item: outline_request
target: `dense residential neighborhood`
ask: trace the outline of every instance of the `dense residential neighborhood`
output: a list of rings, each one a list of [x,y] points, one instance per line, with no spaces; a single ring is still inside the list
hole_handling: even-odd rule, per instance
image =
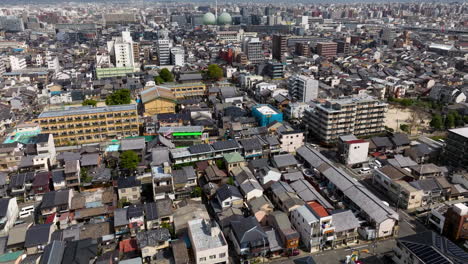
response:
[[[89,0],[66,2],[57,0],[17,1],[0,2],[0,264],[142,264],[226,264],[230,263],[349,264],[468,263],[468,4],[461,2],[334,3],[282,2],[160,1]]]

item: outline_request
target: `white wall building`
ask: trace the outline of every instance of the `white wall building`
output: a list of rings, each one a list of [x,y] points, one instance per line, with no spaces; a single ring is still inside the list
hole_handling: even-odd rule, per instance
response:
[[[368,161],[369,142],[362,139],[358,139],[353,135],[347,135],[345,136],[340,136],[338,146],[341,159],[344,164],[349,165],[361,164]]]
[[[229,263],[228,245],[224,236],[216,222],[203,219],[196,219],[188,222],[188,231],[196,263],[201,264]]]
[[[294,75],[289,78],[288,83],[288,89],[291,96],[301,102],[308,102],[312,100],[315,100],[318,96],[319,85],[318,80],[316,80],[311,77],[306,76],[302,75]]]
[[[9,56],[10,63],[10,67],[12,71],[15,71],[24,69],[27,67],[25,58],[21,56]]]
[[[134,68],[134,62],[133,41],[128,31],[123,31],[121,37],[118,37],[107,43],[109,54],[113,57],[115,66],[120,68],[123,67],[129,67]]]
[[[52,71],[56,72],[60,71],[61,67],[60,66],[59,60],[57,56],[56,56],[47,60],[47,66],[49,70],[54,70]]]
[[[170,49],[171,55],[171,64],[175,66],[184,66],[185,62],[185,53],[183,48],[179,47],[174,47]]]
[[[6,198],[0,199],[0,225],[1,227],[0,232],[0,236],[7,236],[9,231],[13,226],[18,217],[19,211],[18,205],[17,202],[16,197],[14,198]]]

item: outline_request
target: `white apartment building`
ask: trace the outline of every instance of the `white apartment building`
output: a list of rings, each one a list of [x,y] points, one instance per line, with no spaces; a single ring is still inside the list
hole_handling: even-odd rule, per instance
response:
[[[338,99],[328,100],[324,103],[315,104],[312,109],[305,112],[305,121],[311,133],[317,138],[325,142],[333,142],[337,140],[343,135],[353,134],[357,136],[371,135],[380,133],[384,131],[384,123],[385,113],[387,109],[387,104],[378,100],[370,96],[365,95],[356,97],[346,97]]]
[[[295,153],[297,149],[304,145],[304,133],[301,131],[292,130],[290,131],[284,131],[278,132],[279,140],[281,144],[281,148],[282,152]]]
[[[134,60],[133,41],[128,31],[123,31],[121,37],[118,37],[107,43],[108,49],[109,52],[114,61],[115,67],[122,68],[122,67],[129,68],[134,68]]]
[[[47,60],[47,66],[49,70],[54,70],[52,71],[56,72],[60,71],[61,67],[60,66],[59,60],[57,56],[56,56]]]
[[[27,66],[25,58],[21,56],[9,56],[10,66],[11,70],[14,71],[25,69]]]
[[[175,66],[184,66],[185,62],[185,53],[183,48],[181,47],[174,47],[170,49],[171,55],[171,64]]]
[[[302,75],[292,75],[288,80],[288,89],[291,97],[296,99],[300,102],[308,102],[317,99],[318,96],[319,84],[318,80],[315,80],[314,78]]]
[[[196,219],[188,222],[188,232],[192,247],[195,260],[197,264],[204,264],[229,263],[228,245],[224,236],[216,222],[203,219]]]
[[[251,89],[254,85],[255,83],[263,81],[263,76],[259,75],[241,74],[240,77],[241,88],[246,88]]]
[[[304,102],[293,102],[295,103],[290,103],[284,111],[284,117],[287,119],[300,119],[303,117],[306,110],[310,110],[311,108],[309,104]]]

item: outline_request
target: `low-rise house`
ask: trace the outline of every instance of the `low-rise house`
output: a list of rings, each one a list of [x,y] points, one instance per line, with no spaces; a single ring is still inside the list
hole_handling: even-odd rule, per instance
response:
[[[152,178],[153,176],[152,183],[154,199],[154,200],[163,199],[167,197],[172,198],[170,199],[175,199],[174,190],[174,183],[173,178],[171,174],[165,173],[161,167],[153,167],[152,170]]]
[[[122,200],[127,201],[131,203],[139,203],[141,199],[141,184],[139,180],[137,180],[135,176],[131,176],[133,177],[119,177],[117,183],[119,200]]]
[[[186,243],[182,240],[177,240],[173,242],[171,242],[172,254],[174,257],[174,263],[177,264],[190,264],[190,258],[188,252]]]
[[[186,166],[181,169],[175,170],[172,171],[172,176],[174,187],[174,191],[175,199],[181,199],[190,197],[192,190],[197,184],[197,177],[196,172],[194,168],[190,166]]]
[[[438,166],[432,163],[427,163],[429,164],[422,164],[410,167],[412,174],[417,180],[429,178],[439,177],[443,176],[443,170]]]
[[[35,175],[32,185],[32,189],[34,193],[36,196],[40,196],[40,195],[50,191],[50,180],[52,176],[52,172],[40,172]]]
[[[223,159],[227,170],[230,174],[234,168],[238,167],[245,166],[245,159],[237,152],[233,152],[231,153],[227,153],[223,155]]]
[[[225,184],[218,188],[215,195],[215,199],[221,210],[223,210],[232,207],[239,207],[239,208],[243,206],[243,197],[238,188],[234,186],[227,184]]]
[[[442,235],[445,224],[445,215],[449,207],[449,206],[445,204],[441,204],[431,209],[428,216],[428,224],[433,228],[439,233]]]
[[[204,219],[196,219],[188,222],[188,233],[191,243],[196,264],[202,264],[229,263],[229,258],[228,245],[224,236],[216,222]]]
[[[406,149],[410,147],[410,141],[407,134],[403,133],[394,133],[390,138],[390,139],[393,144],[393,148],[395,152],[400,153],[401,153]]]
[[[145,229],[144,213],[143,206],[140,204],[131,204],[127,209],[127,218],[129,222],[130,231],[133,237],[137,233]]]
[[[287,214],[283,212],[279,211],[273,211],[268,217],[268,224],[274,228],[278,233],[281,239],[281,243],[283,248],[287,250],[296,249],[299,245],[300,234],[293,228]]]
[[[270,193],[272,200],[273,204],[278,208],[284,212],[288,213],[297,208],[305,204],[303,200],[299,198],[295,192],[288,183],[280,181],[273,184],[270,188]]]
[[[195,219],[199,219],[200,218],[209,220],[210,218],[205,205],[198,201],[189,200],[189,202],[185,204],[178,203],[179,208],[175,209],[173,216],[174,222],[174,226],[175,234],[179,237],[187,233],[188,225],[188,221]]]
[[[273,156],[272,161],[273,165],[280,171],[282,172],[286,172],[287,170],[296,169],[297,169],[298,163],[298,162],[293,155],[289,154],[280,154],[282,155],[277,155]]]
[[[87,169],[88,171],[88,173],[93,170],[97,168],[101,165],[101,157],[99,153],[84,153],[86,154],[82,154],[80,160],[80,166]]]
[[[8,236],[7,245],[6,243],[6,248],[10,250],[19,250],[24,249],[24,245],[27,231],[33,223],[24,223],[12,227],[9,231]]]
[[[43,252],[46,245],[51,241],[51,237],[54,230],[55,225],[51,224],[41,224],[35,225],[30,227],[26,233],[25,241],[24,245],[27,251],[27,254],[34,254]]]
[[[359,238],[358,229],[361,225],[358,219],[356,218],[351,210],[345,210],[347,211],[342,211],[334,213],[332,215],[334,230],[335,237],[333,243],[333,247],[348,246],[357,243]]]
[[[257,179],[259,179],[259,181],[264,187],[273,184],[274,182],[278,182],[281,178],[282,174],[281,173],[278,169],[270,167],[271,166],[266,166],[264,167],[259,169],[257,173],[256,174]]]
[[[243,259],[249,259],[254,257],[263,256],[268,252],[269,248],[268,236],[258,222],[254,217],[248,217],[238,220],[232,221],[229,236],[230,240],[233,242],[236,253]]]
[[[295,130],[283,129],[278,129],[277,131],[279,142],[280,140],[281,146],[281,150],[282,152],[295,153],[296,150],[304,144],[304,132]]]
[[[226,183],[227,179],[227,173],[217,167],[218,166],[213,165],[209,165],[204,171],[204,177],[206,181],[206,182],[210,182],[218,184],[222,183]]]
[[[117,208],[114,212],[114,222],[113,220],[115,233],[118,237],[118,235],[122,235],[128,233],[130,230],[129,225],[129,221],[127,217],[127,208]]]
[[[257,197],[247,201],[247,204],[250,210],[253,215],[257,220],[257,221],[263,225],[266,225],[268,215],[274,211],[274,207],[273,205],[266,196],[260,196],[262,197]]]
[[[334,206],[324,197],[307,181],[303,179],[299,180],[298,180],[291,183],[290,186],[304,202],[308,203],[309,202],[317,201],[319,203],[325,208],[329,210],[333,210]]]
[[[63,169],[54,169],[56,170],[52,170],[52,181],[54,190],[58,190],[65,189],[66,187],[65,174]]]
[[[141,254],[142,258],[147,262],[152,262],[155,258],[156,255],[159,251],[169,247],[169,241],[171,237],[169,230],[165,228],[159,228],[150,230],[138,232],[136,235],[136,239],[139,247],[142,253]]]
[[[146,152],[146,147],[145,138],[143,137],[139,137],[137,138],[131,138],[123,139],[121,140],[120,149],[121,152],[128,151],[134,151],[140,158],[144,157],[144,156]]]
[[[10,195],[15,196],[27,196],[29,193],[30,188],[32,187],[32,183],[34,179],[34,172],[24,172],[26,173],[21,173],[14,175],[13,174],[10,178],[9,189]]]
[[[83,239],[75,241],[70,241],[66,243],[65,249],[63,253],[63,257],[62,262],[65,263],[91,263],[97,258],[98,252],[98,244],[93,239],[89,238],[87,239]]]
[[[69,161],[65,161],[65,165],[64,174],[65,179],[67,188],[72,188],[79,187],[81,182],[80,183],[81,176],[80,178],[81,169],[79,160],[67,160]]]
[[[406,157],[402,155],[398,154],[393,157],[395,158],[387,159],[386,162],[394,167],[399,168],[406,168],[410,167],[415,166],[418,164],[409,157]]]
[[[12,198],[4,198],[0,199],[0,236],[5,236],[10,232],[8,231],[12,228],[18,217],[19,210],[17,202],[16,197]]]
[[[16,142],[12,143],[6,143],[0,144],[0,171],[6,171],[4,172],[14,171],[18,170],[18,167],[20,163],[21,159],[24,154],[24,145],[20,143]]]
[[[235,179],[236,186],[238,186],[240,190],[244,197],[247,201],[255,197],[263,196],[263,189],[250,170],[246,167],[237,167],[232,170],[232,173]]]
[[[385,152],[393,149],[393,144],[388,137],[382,137],[378,136],[380,137],[375,137],[371,138],[371,143],[369,147],[370,150],[373,150],[381,152]]]
[[[54,191],[45,193],[43,196],[41,205],[40,210],[42,216],[46,216],[57,213],[61,213],[69,211],[71,207],[71,203],[73,196],[73,190],[68,189],[66,190]]]
[[[243,148],[244,155],[243,156],[247,159],[253,159],[261,157],[263,154],[263,147],[258,138],[251,138],[249,139],[245,139],[239,140],[239,142]]]
[[[173,224],[173,208],[171,199],[162,199],[160,200],[156,200],[155,202],[149,203],[144,204],[146,227],[148,230],[160,227],[161,224],[166,223]]]
[[[433,178],[428,178],[430,179],[419,180],[411,182],[409,184],[416,189],[421,190],[423,191],[423,195],[421,203],[421,206],[424,206],[432,204],[441,202],[445,200],[442,187],[438,184],[437,180]]]

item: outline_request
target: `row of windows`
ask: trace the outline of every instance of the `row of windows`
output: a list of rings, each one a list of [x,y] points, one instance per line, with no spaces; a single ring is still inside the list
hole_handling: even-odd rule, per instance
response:
[[[219,258],[224,258],[226,257],[226,253],[220,253],[219,256]],[[207,260],[207,258],[206,257],[202,257],[198,259],[200,260],[198,261],[203,262]],[[210,260],[215,259],[216,259],[216,255],[210,255],[209,258]]]

